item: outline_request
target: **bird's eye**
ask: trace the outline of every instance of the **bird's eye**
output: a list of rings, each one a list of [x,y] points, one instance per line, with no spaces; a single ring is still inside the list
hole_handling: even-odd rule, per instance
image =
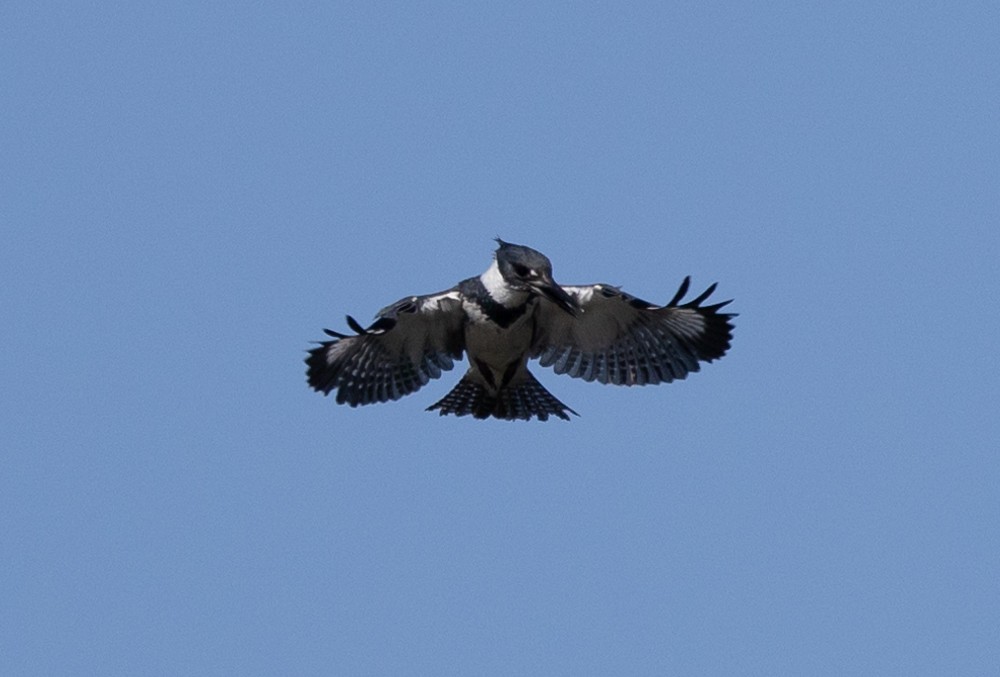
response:
[[[526,277],[530,273],[529,268],[523,265],[519,264],[514,264],[513,268],[516,274],[521,277]]]

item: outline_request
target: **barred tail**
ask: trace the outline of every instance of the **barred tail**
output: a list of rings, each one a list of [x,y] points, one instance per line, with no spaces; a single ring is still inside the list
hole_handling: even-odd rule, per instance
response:
[[[491,417],[507,420],[530,420],[533,416],[544,422],[551,414],[565,420],[570,420],[568,413],[579,415],[549,393],[529,372],[525,371],[518,383],[509,385],[495,393],[471,378],[469,373],[442,399],[430,407],[427,411],[438,410],[440,415],[453,414],[457,416],[471,415],[479,420]]]

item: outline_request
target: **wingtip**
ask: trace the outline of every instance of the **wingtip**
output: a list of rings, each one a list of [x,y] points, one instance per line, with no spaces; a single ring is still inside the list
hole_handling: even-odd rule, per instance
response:
[[[665,307],[676,306],[686,294],[690,286],[691,279],[689,274],[684,279],[674,297],[667,303]]]
[[[710,285],[705,291],[687,305],[697,306],[707,299],[716,289],[719,283],[715,282]]]
[[[365,334],[366,330],[351,316],[347,314],[346,319],[347,323],[351,329],[360,335]]]

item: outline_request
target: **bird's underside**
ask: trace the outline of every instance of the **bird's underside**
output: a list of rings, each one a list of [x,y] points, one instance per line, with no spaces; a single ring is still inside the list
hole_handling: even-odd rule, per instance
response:
[[[494,264],[486,273],[438,294],[409,297],[383,309],[367,329],[348,316],[353,335],[325,330],[332,339],[318,344],[306,357],[308,385],[325,394],[336,392],[336,402],[356,406],[395,400],[414,392],[452,367],[465,354],[470,364],[462,379],[445,397],[428,408],[444,414],[513,420],[547,419],[552,416],[568,420],[573,411],[545,389],[526,368],[530,358],[562,375],[613,385],[651,385],[681,379],[700,369],[700,363],[721,358],[731,346],[733,314],[719,312],[729,301],[702,306],[715,289],[714,284],[691,301],[683,302],[690,283],[687,277],[671,301],[659,307],[605,284],[560,287],[552,280],[549,260],[532,249],[501,242]]]

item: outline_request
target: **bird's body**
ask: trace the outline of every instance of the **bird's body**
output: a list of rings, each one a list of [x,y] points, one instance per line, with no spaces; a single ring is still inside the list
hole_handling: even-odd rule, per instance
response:
[[[700,307],[714,289],[714,285],[692,302],[677,306],[687,289],[688,278],[672,301],[660,308],[604,284],[562,287],[553,282],[550,261],[536,250],[500,241],[493,264],[480,276],[464,280],[453,288],[437,294],[409,297],[380,311],[374,323],[365,330],[350,316],[347,322],[358,335],[347,335],[326,330],[333,339],[310,351],[307,361],[309,385],[327,395],[337,389],[337,401],[353,406],[399,399],[452,367],[464,352],[469,357],[469,369],[452,392],[428,409],[442,413],[509,420],[556,417],[566,419],[574,412],[544,389],[526,367],[529,358],[540,358],[541,364],[578,378],[622,385],[639,385],[668,382],[700,368],[698,362],[720,358],[730,345],[733,315],[718,312],[727,302]]]

